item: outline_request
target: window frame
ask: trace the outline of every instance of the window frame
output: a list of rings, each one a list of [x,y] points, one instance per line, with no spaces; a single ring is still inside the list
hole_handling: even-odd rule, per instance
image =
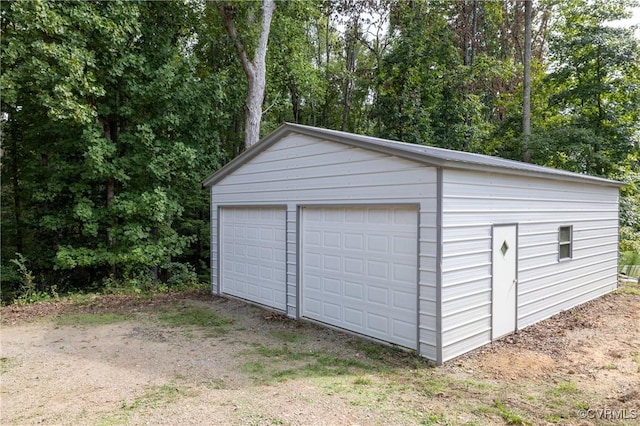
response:
[[[571,260],[573,257],[573,225],[564,225],[558,227],[558,262]],[[569,234],[568,240],[564,241],[562,239],[562,235],[564,230],[568,230]],[[568,255],[564,256],[563,257],[562,250],[563,247],[568,247]]]

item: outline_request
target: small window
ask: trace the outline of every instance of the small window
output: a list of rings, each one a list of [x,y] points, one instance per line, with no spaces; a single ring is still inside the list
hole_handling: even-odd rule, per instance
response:
[[[559,228],[559,260],[568,259],[572,258],[572,226],[564,226]]]

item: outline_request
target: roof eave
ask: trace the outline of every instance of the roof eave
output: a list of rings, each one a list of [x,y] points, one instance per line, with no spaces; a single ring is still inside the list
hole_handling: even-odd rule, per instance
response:
[[[457,169],[486,172],[496,174],[502,174],[518,176],[524,176],[538,178],[564,181],[587,184],[597,185],[620,188],[626,186],[625,183],[597,177],[585,175],[584,177],[577,173],[558,175],[560,174],[547,173],[543,171],[538,172],[531,170],[513,169],[506,167],[499,167],[454,161],[447,161],[442,167],[452,169]]]
[[[319,139],[342,144],[346,144],[351,146],[394,156],[434,167],[442,167],[446,162],[443,160],[379,144],[369,141],[362,141],[360,135],[346,133],[338,135],[325,132],[321,129],[311,128],[310,127],[287,123],[286,125],[290,132],[301,134]]]
[[[626,185],[623,183],[603,178],[573,173],[559,174],[541,171],[517,169],[503,166],[499,167],[475,163],[440,159],[410,152],[404,150],[377,144],[371,141],[362,141],[360,135],[344,133],[337,136],[322,129],[287,123],[286,126],[293,132],[303,134],[317,138],[350,145],[387,154],[406,159],[430,166],[479,171],[512,175],[527,176],[548,179],[594,184],[619,188]]]
[[[203,180],[201,185],[204,187],[210,187],[221,180],[226,176],[234,171],[250,160],[254,158],[282,137],[291,132],[290,126],[285,123],[280,126],[274,131],[244,151],[221,168]]]
[[[574,173],[557,173],[546,171],[541,167],[539,171],[535,170],[527,170],[505,166],[486,165],[481,163],[442,159],[431,156],[406,150],[380,143],[376,143],[375,139],[363,140],[363,136],[342,132],[335,133],[324,129],[289,123],[284,123],[270,134],[246,150],[220,169],[201,182],[204,187],[210,187],[255,157],[276,142],[290,133],[300,134],[323,140],[344,144],[401,158],[429,166],[436,167],[479,171],[493,173],[534,177],[555,180],[559,180],[621,188],[626,184],[617,181]]]

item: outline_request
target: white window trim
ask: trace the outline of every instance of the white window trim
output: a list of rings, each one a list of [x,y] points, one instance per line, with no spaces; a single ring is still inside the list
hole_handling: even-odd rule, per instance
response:
[[[559,262],[572,260],[573,256],[573,225],[563,225],[558,228],[558,260]],[[569,241],[561,241],[561,233],[564,228],[569,228]],[[561,252],[561,247],[568,246],[569,248],[569,255],[565,257],[562,257]]]

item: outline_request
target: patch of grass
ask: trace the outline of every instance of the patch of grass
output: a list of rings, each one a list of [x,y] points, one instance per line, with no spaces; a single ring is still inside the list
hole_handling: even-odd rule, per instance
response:
[[[260,360],[255,360],[242,364],[240,368],[244,373],[258,374],[257,380],[264,382],[281,381],[304,377],[317,377],[336,376],[369,372],[377,372],[386,371],[387,367],[349,358],[338,357],[324,352],[308,351],[297,351],[286,345],[274,347],[255,344],[253,348],[243,352],[242,355],[246,356],[267,358],[268,362]]]
[[[265,370],[265,364],[259,361],[251,361],[245,363],[240,366],[240,370],[245,373],[250,374],[262,374]]]
[[[288,343],[303,343],[307,340],[307,336],[300,333],[293,332],[285,330],[270,330],[269,334],[279,340]]]
[[[358,376],[353,382],[354,385],[365,386],[371,385],[372,383],[372,381],[370,377],[360,376]]]
[[[127,410],[133,410],[143,408],[157,408],[162,405],[176,402],[179,397],[187,397],[196,396],[195,392],[180,388],[171,383],[163,385],[149,387],[142,396],[136,398],[131,403],[125,402],[122,403],[122,409]]]
[[[581,391],[577,388],[576,384],[570,381],[561,381],[553,387],[546,387],[540,388],[540,395],[537,401],[544,404],[544,419],[549,422],[558,423],[566,422],[575,416],[575,412],[585,405],[588,409],[589,404],[585,403],[581,399]]]
[[[556,414],[547,414],[542,418],[547,422],[556,424],[561,422],[563,419],[562,417]]]
[[[604,369],[609,370],[613,370],[618,369],[618,366],[615,364],[611,363],[604,366]]]
[[[175,381],[186,380],[187,378],[180,375],[176,375],[174,380],[166,384],[150,386],[146,387],[142,395],[137,397],[132,401],[122,401],[120,408],[105,415],[98,419],[94,424],[104,426],[123,425],[130,424],[130,419],[134,412],[140,411],[161,409],[168,404],[175,403],[181,398],[198,396],[198,392],[177,385]]]
[[[261,414],[251,414],[246,418],[242,418],[242,422],[250,426],[278,425],[282,425],[285,423],[280,419],[269,417],[264,416]]]
[[[201,383],[209,389],[221,390],[226,389],[227,389],[227,385],[225,383],[222,379],[217,378],[215,379],[210,379],[202,381]]]
[[[190,306],[180,306],[161,310],[157,318],[162,322],[173,327],[180,327],[191,326],[195,327],[208,328],[210,332],[220,334],[224,333],[228,331],[225,327],[233,323],[232,319],[221,316],[214,312],[210,309],[202,307]]]
[[[483,390],[495,390],[499,387],[494,384],[482,381],[479,381],[468,379],[464,380],[463,379],[460,383],[466,387],[467,389],[474,388],[472,389]]]
[[[422,420],[420,423],[422,425],[438,425],[449,424],[444,416],[433,413],[428,413]]]
[[[398,347],[385,345],[384,344],[363,340],[356,340],[352,343],[356,350],[364,355],[369,359],[375,361],[388,362],[396,358],[400,359],[413,358],[418,359],[415,353],[412,356],[412,353]],[[419,358],[422,360],[425,358]]]
[[[432,397],[438,394],[447,388],[446,384],[441,382],[440,380],[428,379],[423,382],[423,383],[420,389],[421,394],[427,397]]]
[[[128,315],[113,313],[69,313],[56,318],[56,323],[60,326],[91,326],[111,324],[126,321],[130,319]]]
[[[307,357],[313,356],[314,352],[298,352],[291,350],[288,346],[276,347],[269,347],[259,344],[255,344],[253,349],[247,353],[254,353],[264,357],[273,358],[275,357],[282,358],[285,360],[299,360],[303,359]]]
[[[619,281],[619,286],[616,292],[624,294],[635,295],[640,295],[640,283],[635,283],[627,281]]]
[[[640,374],[640,353],[633,353],[631,358],[638,366],[637,370]]]
[[[129,413],[120,412],[120,413],[102,418],[97,420],[96,426],[111,426],[126,425],[129,421]]]
[[[561,397],[567,395],[575,395],[579,392],[576,386],[573,382],[568,381],[564,381],[558,383],[556,387],[551,393],[557,397]]]
[[[493,414],[494,410],[494,408],[485,405],[481,405],[476,407],[471,411],[475,414],[482,415],[486,415]]]
[[[0,374],[4,374],[7,373],[15,366],[16,362],[15,358],[9,357],[0,357]]]
[[[497,409],[498,413],[503,419],[507,424],[514,425],[519,425],[524,426],[531,425],[531,423],[512,411],[511,409],[506,406],[500,401],[496,400],[494,403],[494,407]]]

